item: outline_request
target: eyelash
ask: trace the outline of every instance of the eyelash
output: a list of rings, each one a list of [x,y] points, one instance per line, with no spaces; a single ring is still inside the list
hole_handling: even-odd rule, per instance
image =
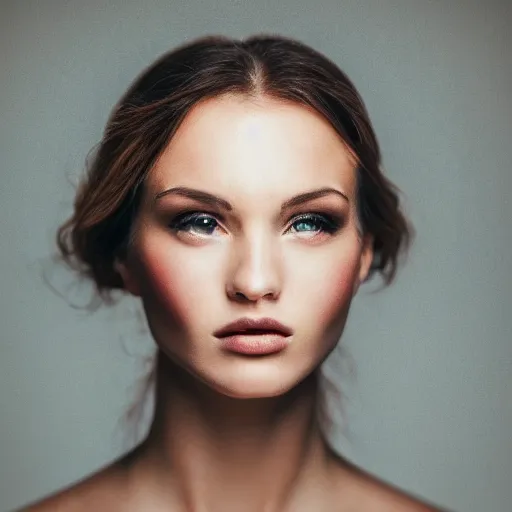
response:
[[[292,225],[305,221],[315,223],[320,227],[317,231],[313,230],[316,234],[325,233],[331,235],[338,231],[343,221],[334,216],[322,213],[310,212],[298,215],[292,219],[294,219]],[[199,219],[213,219],[217,223],[217,219],[213,215],[198,211],[194,211],[181,214],[174,218],[169,226],[174,232],[189,231],[193,231],[186,228],[193,226],[193,222]]]

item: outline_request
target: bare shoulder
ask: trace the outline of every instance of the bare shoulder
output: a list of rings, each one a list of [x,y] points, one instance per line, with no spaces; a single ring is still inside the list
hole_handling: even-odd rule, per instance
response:
[[[347,496],[350,504],[347,508],[363,512],[450,512],[398,488],[386,482],[348,462],[344,460],[343,467],[340,463],[337,477],[340,483],[340,496],[346,502]]]
[[[76,483],[38,501],[27,505],[23,508],[19,509],[18,512],[84,512],[94,510],[126,510],[123,496],[124,482],[123,472],[119,470],[117,462],[106,467]]]
[[[364,510],[368,512],[449,512],[438,507],[419,498],[406,493],[403,491],[389,486],[378,481],[377,484],[368,486],[367,505]]]

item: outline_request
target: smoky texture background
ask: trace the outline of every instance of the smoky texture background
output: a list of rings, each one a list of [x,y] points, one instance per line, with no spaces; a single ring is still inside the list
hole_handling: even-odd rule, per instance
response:
[[[345,394],[346,425],[333,435],[333,445],[365,469],[416,495],[461,512],[509,512],[512,500],[512,1],[468,0],[2,0],[0,8],[0,511],[10,510],[78,480],[130,448],[122,416],[133,399],[137,381],[145,370],[140,363],[152,345],[130,299],[92,315],[71,307],[52,291],[42,277],[43,270],[68,301],[85,305],[92,290],[87,285],[70,287],[74,278],[46,261],[54,250],[54,230],[71,212],[73,186],[83,169],[87,153],[98,141],[111,108],[134,77],[160,54],[194,37],[215,33],[243,37],[258,32],[275,32],[301,39],[335,60],[360,89],[376,128],[388,174],[405,193],[405,206],[417,230],[417,239],[395,285],[377,295],[363,290],[355,300],[343,340],[341,363],[351,361],[355,372],[346,370],[351,366],[339,363],[339,352],[327,364]]]

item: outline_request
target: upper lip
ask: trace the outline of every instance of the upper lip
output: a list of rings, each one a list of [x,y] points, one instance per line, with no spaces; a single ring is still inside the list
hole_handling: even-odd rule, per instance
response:
[[[293,333],[292,329],[284,325],[275,319],[269,318],[252,318],[244,317],[226,325],[213,334],[217,337],[225,337],[231,335],[245,333],[271,332],[275,332],[284,335],[289,336]]]

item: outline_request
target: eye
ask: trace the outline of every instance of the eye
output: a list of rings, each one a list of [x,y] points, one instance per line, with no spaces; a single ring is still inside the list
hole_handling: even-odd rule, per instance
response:
[[[308,213],[297,216],[292,224],[292,228],[298,233],[311,232],[333,234],[340,228],[341,221],[329,215],[313,213]]]
[[[173,219],[169,226],[173,230],[177,232],[185,232],[207,236],[212,235],[219,224],[216,218],[204,212],[188,212],[180,215]],[[307,213],[295,217],[291,227],[296,233],[321,233],[332,234],[339,230],[341,224],[341,220],[330,215],[315,213]]]
[[[191,232],[194,234],[207,235],[211,235],[212,233],[218,225],[217,221],[214,217],[203,212],[191,212],[193,213],[188,213],[177,216],[169,225],[171,229],[177,232]]]

